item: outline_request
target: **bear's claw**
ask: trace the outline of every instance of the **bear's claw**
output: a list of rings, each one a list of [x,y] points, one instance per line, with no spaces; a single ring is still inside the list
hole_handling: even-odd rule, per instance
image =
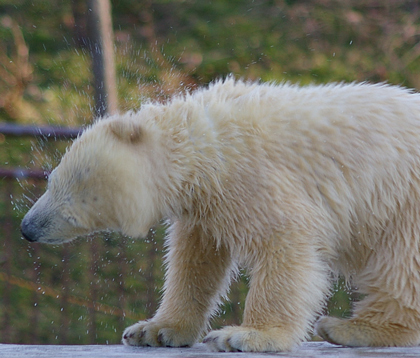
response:
[[[152,321],[141,321],[127,328],[123,334],[122,338],[122,342],[124,345],[137,346],[150,346],[157,347],[155,346],[168,347],[187,347],[192,346],[195,342],[194,335],[187,331],[175,328],[169,327],[161,323]]]
[[[211,351],[218,352],[271,352],[286,351],[292,349],[295,343],[290,341],[282,329],[274,327],[266,330],[261,330],[250,327],[232,326],[234,327],[226,327],[220,330],[210,332],[204,339],[203,341]]]

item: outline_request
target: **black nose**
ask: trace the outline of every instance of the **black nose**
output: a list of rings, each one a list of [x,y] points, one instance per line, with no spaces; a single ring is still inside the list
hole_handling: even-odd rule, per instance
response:
[[[21,228],[21,233],[24,239],[25,238],[27,240],[31,242],[34,242],[35,240],[31,238],[31,237],[26,234],[25,233]]]
[[[23,221],[20,228],[21,233],[23,237],[27,240],[31,242],[35,242],[37,240],[33,237],[35,236],[31,234],[31,231],[28,226],[25,222],[26,221]]]

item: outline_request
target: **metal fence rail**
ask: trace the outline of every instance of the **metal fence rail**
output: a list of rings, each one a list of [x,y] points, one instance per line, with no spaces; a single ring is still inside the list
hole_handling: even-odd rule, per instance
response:
[[[0,168],[0,178],[7,179],[21,179],[26,178],[43,179],[47,179],[50,173],[49,171],[41,170],[28,169],[18,168],[10,169]]]
[[[37,137],[42,137],[48,139],[72,139],[77,137],[83,130],[83,128],[70,128],[66,127],[46,126],[33,126],[29,125],[25,126],[8,123],[0,123],[0,133],[7,136],[24,137],[22,136]]]

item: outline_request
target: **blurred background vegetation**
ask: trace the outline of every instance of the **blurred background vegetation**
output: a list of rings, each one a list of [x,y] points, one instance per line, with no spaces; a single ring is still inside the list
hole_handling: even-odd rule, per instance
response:
[[[164,100],[176,92],[192,90],[215,79],[232,74],[239,78],[267,81],[310,83],[361,81],[384,81],[420,89],[420,4],[418,0],[155,0],[113,0],[112,7],[119,110],[137,109],[145,99]],[[58,247],[31,245],[20,239],[19,222],[30,205],[44,190],[46,181],[31,179],[10,180],[0,177],[0,333],[0,342],[72,344],[97,343],[118,343],[124,327],[152,315],[159,300],[162,283],[162,259],[164,228],[158,227],[144,242],[107,234]],[[93,122],[94,112],[91,60],[87,45],[87,4],[80,0],[0,0],[0,122],[44,125],[83,126]],[[52,139],[11,138],[0,134],[0,168],[22,167],[51,169],[58,161],[68,143]],[[213,323],[214,327],[239,322],[246,290],[246,276],[233,285],[229,302],[221,308],[220,316]],[[352,298],[341,281],[337,286],[326,310],[332,315],[349,315]]]

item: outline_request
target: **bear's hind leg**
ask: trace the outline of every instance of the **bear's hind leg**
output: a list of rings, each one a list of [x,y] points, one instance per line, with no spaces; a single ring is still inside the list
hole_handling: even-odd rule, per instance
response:
[[[407,224],[404,231],[394,227],[386,232],[381,239],[382,244],[373,251],[365,268],[356,279],[360,292],[368,294],[363,300],[356,303],[353,316],[347,320],[330,317],[323,317],[318,321],[316,329],[318,334],[326,340],[332,343],[348,346],[412,346],[420,344],[420,258],[418,246],[413,226]],[[405,237],[387,237],[387,234],[406,232]]]
[[[330,343],[353,347],[370,346],[415,346],[420,344],[420,327],[419,312],[408,308],[400,307],[397,301],[389,302],[378,301],[374,303],[363,302],[363,309],[349,319],[341,319],[333,317],[322,317],[317,323],[316,328],[317,334]]]

